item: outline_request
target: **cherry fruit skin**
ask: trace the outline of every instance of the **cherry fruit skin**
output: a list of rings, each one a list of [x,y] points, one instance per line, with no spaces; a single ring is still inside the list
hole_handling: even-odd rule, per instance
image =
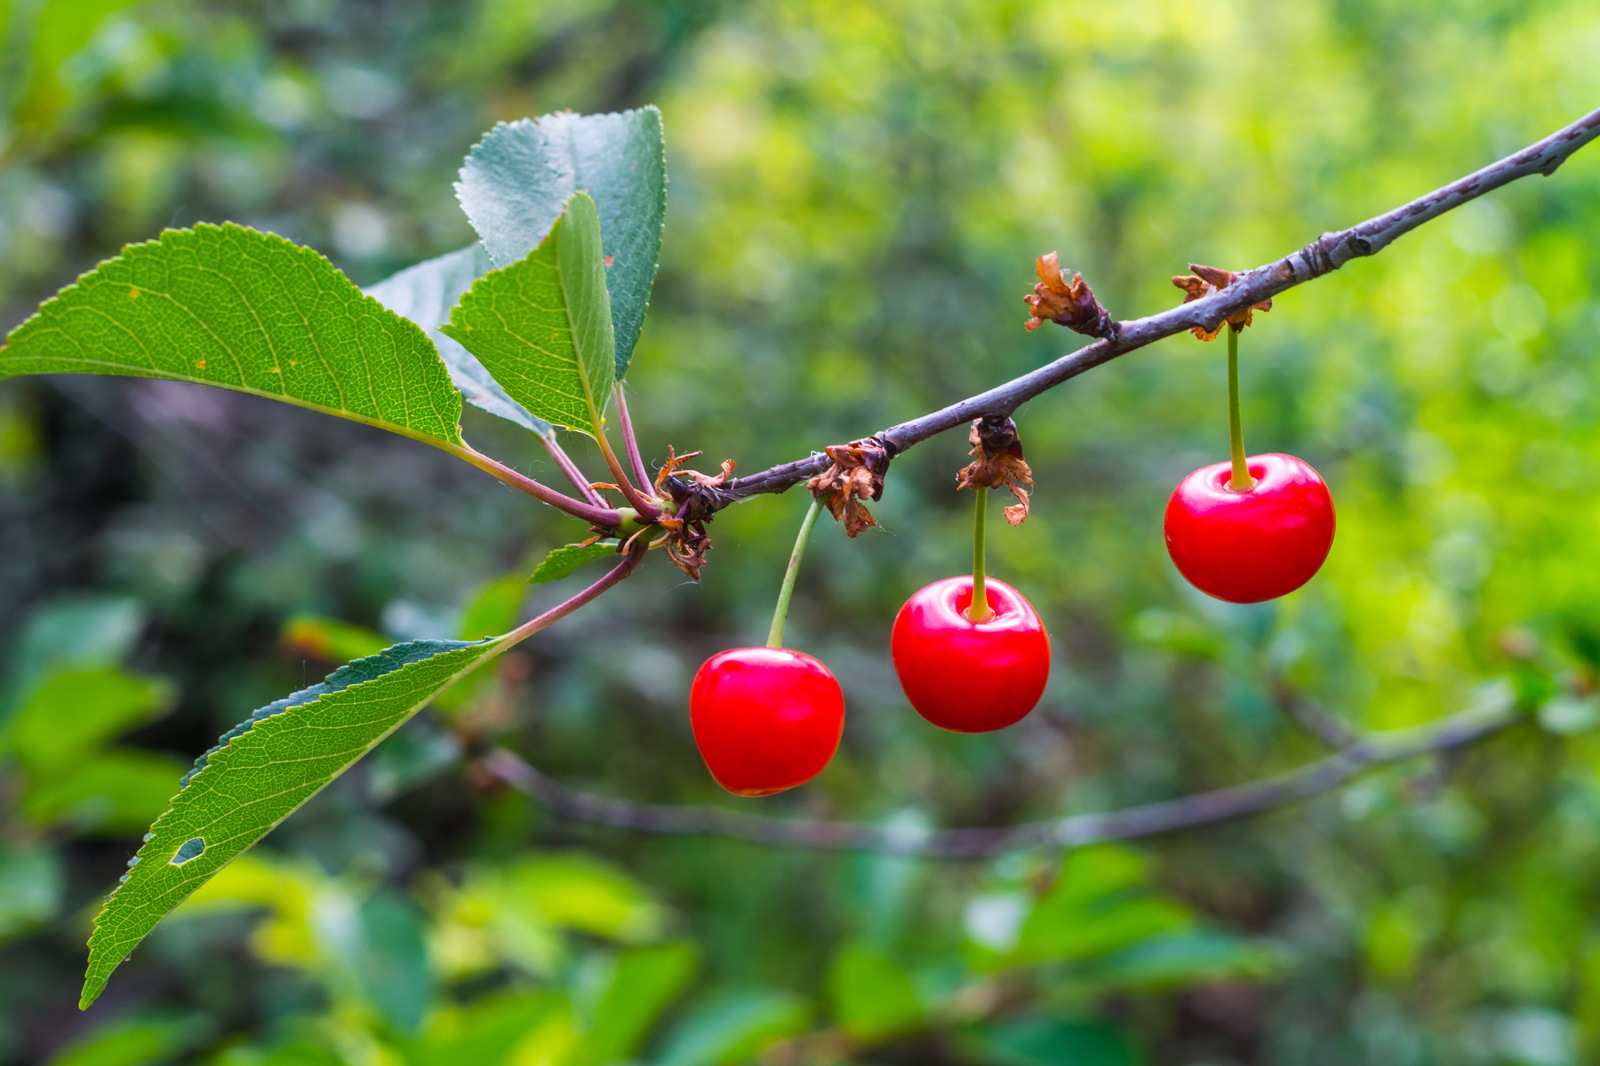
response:
[[[824,769],[840,744],[845,707],[840,687],[833,674],[814,657],[784,648],[753,647],[727,650],[707,659],[696,675],[690,693],[691,727],[699,750],[713,778],[729,792],[750,798],[775,794],[809,781]]]
[[[1036,611],[1022,594],[1006,583],[990,578],[986,580],[987,598],[994,614],[987,622],[974,622],[966,613],[973,600],[973,580],[969,574],[936,581],[911,596],[897,615],[891,634],[891,654],[899,680],[912,707],[934,726],[959,733],[982,733],[1016,724],[1034,708],[1043,693],[1051,661],[1049,638]]]
[[[1215,598],[1234,603],[1254,603],[1282,596],[1300,587],[1316,573],[1329,553],[1335,533],[1335,513],[1331,495],[1321,476],[1307,463],[1288,454],[1268,453],[1245,460],[1256,485],[1244,493],[1230,490],[1231,463],[1219,462],[1194,471],[1179,484],[1170,498],[1164,519],[1168,551],[1178,570],[1192,585]]]

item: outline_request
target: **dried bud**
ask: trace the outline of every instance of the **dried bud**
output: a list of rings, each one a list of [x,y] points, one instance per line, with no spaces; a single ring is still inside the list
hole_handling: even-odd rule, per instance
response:
[[[823,502],[835,519],[843,522],[848,536],[853,538],[866,529],[878,525],[862,501],[880,499],[884,488],[884,477],[891,459],[888,450],[873,437],[823,449],[833,465],[807,482],[814,497]]]
[[[664,548],[669,559],[692,580],[698,581],[712,542],[704,524],[715,512],[707,500],[707,494],[699,493],[696,489],[718,488],[728,480],[735,466],[733,460],[724,460],[718,475],[709,475],[690,469],[681,469],[687,461],[701,454],[697,451],[680,456],[669,445],[668,456],[656,478],[657,492],[671,498],[680,507],[674,516],[660,516],[656,523],[666,534]]]
[[[1116,323],[1098,301],[1080,274],[1074,273],[1070,283],[1066,281],[1056,251],[1037,257],[1036,270],[1041,280],[1035,287],[1033,294],[1023,297],[1030,309],[1030,317],[1026,324],[1028,331],[1034,331],[1046,320],[1065,326],[1079,333],[1103,338],[1114,336]]]
[[[1172,276],[1172,283],[1186,292],[1184,303],[1192,302],[1225,289],[1236,281],[1239,275],[1231,271],[1203,265],[1190,264],[1195,276]],[[1268,299],[1252,305],[1233,315],[1225,321],[1238,333],[1251,324],[1254,310],[1270,311],[1273,302]],[[1219,335],[1221,327],[1220,323],[1217,328],[1208,330],[1201,326],[1192,327],[1191,331],[1203,341],[1213,340]]]
[[[1019,502],[1004,509],[1006,520],[1013,526],[1020,525],[1029,515],[1029,492],[1020,486],[1033,484],[1031,470],[1023,457],[1023,450],[1015,421],[1008,417],[990,416],[974,420],[969,435],[974,461],[957,473],[957,488],[1008,488]]]

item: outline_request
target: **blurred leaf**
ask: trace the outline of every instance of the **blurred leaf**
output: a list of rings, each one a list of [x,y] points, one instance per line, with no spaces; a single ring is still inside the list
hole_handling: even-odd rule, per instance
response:
[[[476,355],[513,398],[541,419],[600,439],[603,429],[605,408],[615,386],[615,347],[594,201],[581,191],[573,195],[565,212],[555,223],[545,240],[524,258],[480,278],[452,310],[450,322],[440,329]]]
[[[603,115],[554,114],[497,126],[468,154],[457,185],[458,198],[496,265],[504,266],[522,259],[543,242],[574,193],[584,190],[597,204],[615,341],[615,378],[624,378],[639,335],[656,272],[665,210],[665,167],[661,114],[654,106],[637,110]]]
[[[433,983],[430,973],[421,917],[409,901],[391,892],[379,891],[367,898],[360,906],[355,942],[351,944],[349,961],[358,977],[366,997],[388,1024],[403,1032],[415,1032],[419,1028],[433,998]]]
[[[519,574],[513,573],[492,580],[479,587],[464,607],[457,637],[463,640],[475,640],[509,631],[519,622],[518,611],[527,593],[526,583]]]
[[[401,1044],[402,1059],[409,1066],[520,1066],[524,1062],[540,1063],[546,1061],[517,1054],[525,1044],[539,1045],[542,1035],[562,1028],[570,1015],[570,1008],[564,996],[550,991],[530,994],[499,994],[464,1007],[449,1007],[434,1013],[422,1038]]]
[[[974,1031],[966,1042],[981,1062],[995,1066],[1136,1066],[1142,1062],[1121,1030],[1101,1022],[1038,1017],[983,1027]]]
[[[370,754],[367,780],[369,795],[379,803],[385,803],[404,792],[435,778],[443,772],[458,765],[462,752],[461,743],[454,734],[435,727],[425,719],[415,719]],[[489,671],[471,674],[441,696],[435,707],[447,696],[453,696],[463,687],[489,675]]]
[[[98,754],[77,765],[31,774],[24,794],[23,815],[36,824],[69,824],[76,832],[91,832],[123,836],[140,832],[168,807],[186,766],[180,760],[162,754],[131,748],[118,748]]]
[[[218,746],[200,758],[169,809],[155,824],[124,878],[96,916],[82,1005],[93,1003],[112,972],[166,912],[341,773],[439,693],[504,648],[503,642],[413,641],[340,668],[321,683],[265,706],[223,737]]]
[[[1155,897],[1141,890],[1146,876],[1146,863],[1138,854],[1124,848],[1104,845],[1071,851],[1054,886],[1037,902],[1022,924],[1016,945],[1008,957],[1011,962],[1084,959],[1126,948],[1142,940],[1191,925],[1191,910],[1177,901]]]
[[[109,665],[121,662],[131,651],[145,625],[145,607],[137,600],[129,597],[73,594],[54,599],[35,611],[29,619],[14,653],[9,672],[13,685],[30,685],[36,677],[56,669],[62,664]]]
[[[140,4],[143,0],[42,0],[36,5],[4,5],[0,10],[7,22],[18,19],[10,28],[21,28],[26,81],[13,108],[19,127],[35,135],[51,131],[81,95],[67,74],[71,67],[67,61],[86,47],[111,16]]]
[[[141,676],[110,666],[94,668],[66,668],[42,678],[25,694],[1,741],[33,775],[54,773],[69,764],[85,758],[108,741],[169,711],[176,698],[176,687],[166,679]]]
[[[569,545],[552,550],[539,564],[527,580],[535,584],[553,582],[569,576],[589,562],[616,555],[619,542],[611,540],[588,545]]]
[[[805,1000],[791,994],[747,987],[715,995],[692,1008],[673,1029],[655,1066],[729,1066],[750,1061],[770,1044],[803,1031],[808,1024],[810,1013]]]
[[[70,1044],[48,1062],[48,1066],[150,1066],[171,1061],[186,1049],[201,1041],[208,1027],[202,1019],[133,1019],[102,1026]]]
[[[59,910],[64,883],[64,874],[60,860],[54,851],[43,847],[32,847],[0,843],[0,942],[15,935],[28,932],[53,918]]]
[[[827,988],[833,1016],[841,1029],[852,1039],[869,1042],[915,1030],[923,1020],[924,1009],[912,978],[892,959],[861,943],[848,943],[835,955],[828,974]]]
[[[242,910],[265,910],[269,916],[252,930],[251,947],[263,961],[311,969],[319,964],[319,942],[312,920],[317,898],[328,890],[327,878],[316,869],[255,854],[244,854],[221,870],[172,911],[173,920],[214,913]]]
[[[1082,986],[1094,993],[1179,987],[1219,981],[1265,980],[1281,972],[1286,962],[1284,952],[1274,947],[1212,930],[1192,930],[1153,937],[1091,963],[1075,973],[1067,983]]]
[[[638,942],[658,935],[664,916],[662,907],[645,888],[614,867],[585,855],[575,853],[523,859],[510,872],[505,886],[548,923],[626,942]]]
[[[436,352],[420,330],[359,291],[320,254],[279,237],[231,224],[165,231],[157,240],[130,246],[59,293],[11,333],[0,355],[0,379],[26,374],[71,372],[150,377],[212,385],[291,403],[444,446],[460,446],[460,398]]]
[[[593,1061],[603,1063],[633,1059],[662,1012],[682,993],[699,964],[699,951],[690,943],[665,943],[620,952],[611,960],[609,978],[593,1011],[588,1028],[586,1051]]]
[[[366,293],[390,309],[420,326],[433,342],[450,373],[451,380],[471,405],[542,435],[553,431],[549,423],[535,417],[509,396],[476,357],[439,330],[439,326],[449,320],[450,312],[477,278],[491,270],[492,263],[480,243],[419,263],[369,288]]]
[[[380,653],[389,642],[379,632],[338,620],[309,614],[298,614],[285,621],[279,641],[289,650],[325,662],[344,662]]]

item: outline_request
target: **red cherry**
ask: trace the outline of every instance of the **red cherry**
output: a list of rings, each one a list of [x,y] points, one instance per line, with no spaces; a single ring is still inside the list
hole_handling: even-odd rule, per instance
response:
[[[714,779],[731,793],[753,797],[771,795],[807,782],[824,769],[840,744],[845,705],[840,686],[830,671],[813,657],[790,649],[754,647],[725,650],[706,661],[697,673],[690,694],[691,726],[701,755]]]
[[[891,635],[892,658],[900,681],[912,707],[932,724],[947,730],[965,733],[987,732],[1010,726],[1028,714],[1040,699],[1049,673],[1050,649],[1048,635],[1035,609],[1016,589],[992,578],[986,580],[988,601],[994,614],[987,622],[973,622],[966,613],[973,600],[972,576],[958,576],[932,583],[911,596],[897,615]]]
[[[1330,549],[1336,527],[1332,497],[1324,481],[1310,465],[1293,456],[1273,453],[1250,457],[1246,463],[1256,485],[1244,493],[1230,490],[1231,463],[1216,463],[1193,472],[1176,487],[1165,513],[1166,544],[1175,566],[1192,585],[1211,596],[1234,603],[1254,603],[1281,596],[1299,588],[1318,571]]]

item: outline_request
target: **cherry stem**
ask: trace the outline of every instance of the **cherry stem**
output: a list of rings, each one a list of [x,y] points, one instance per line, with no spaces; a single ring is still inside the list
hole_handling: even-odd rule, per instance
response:
[[[1228,488],[1235,492],[1247,492],[1254,487],[1255,481],[1249,472],[1243,440],[1240,412],[1238,370],[1238,331],[1230,324],[1226,326],[1228,343],[1228,388],[1232,473]]]
[[[651,479],[642,459],[631,417],[625,399],[624,391],[619,384],[615,392],[615,401],[619,426],[631,468],[641,490],[648,491],[651,484]]]
[[[821,507],[821,500],[813,498],[799,531],[779,593],[766,646],[770,648],[781,648],[786,620],[801,560]]]
[[[641,541],[624,556],[610,571],[588,587],[563,602],[523,624],[506,636],[505,645],[507,649],[585,605],[627,577],[645,556],[649,548]]]
[[[553,429],[546,433],[538,434],[539,439],[552,459],[588,502],[597,506],[606,507],[606,500],[592,485],[591,480],[586,477],[581,470],[560,446]]]
[[[596,440],[620,491],[629,505],[635,509],[641,520],[647,523],[652,522],[660,515],[661,509],[655,504],[647,499],[630,483],[601,425]]]
[[[622,520],[619,512],[615,509],[572,498],[520,473],[467,445],[440,445],[440,447],[510,485],[550,505],[603,529],[613,528]]]
[[[972,601],[966,612],[967,617],[975,623],[988,622],[994,614],[988,599],[986,589],[986,507],[989,489],[979,485],[975,490],[976,501],[974,522],[973,581]]]

